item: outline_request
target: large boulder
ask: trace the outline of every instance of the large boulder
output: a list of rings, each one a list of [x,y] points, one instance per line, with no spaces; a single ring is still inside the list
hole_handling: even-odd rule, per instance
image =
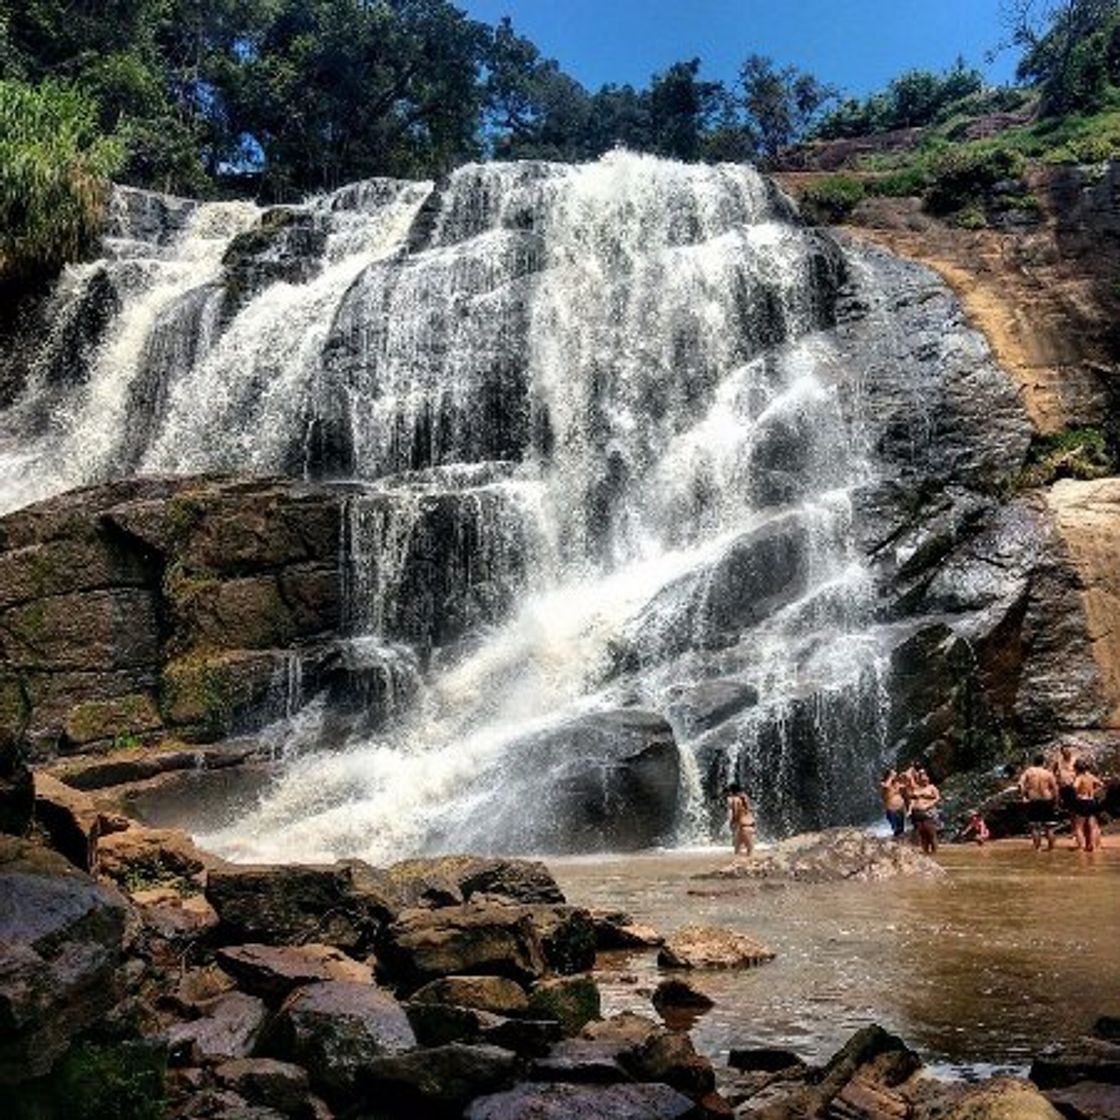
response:
[[[111,887],[94,882],[59,855],[29,842],[0,836],[0,1084],[14,1084],[46,1073],[65,1050],[74,1035],[100,1020],[119,999],[117,970],[122,956],[127,917],[126,901]]]
[[[367,984],[328,980],[301,987],[290,995],[280,1010],[264,1047],[269,1054],[307,1068],[312,1086],[326,1098],[336,1102],[352,1101],[366,1072],[376,1058],[408,1051],[417,1041],[403,1009],[388,993]]]
[[[256,943],[218,949],[216,959],[222,969],[231,975],[242,989],[271,1003],[279,1003],[296,987],[318,981],[335,980],[373,984],[373,974],[370,966],[351,958],[335,947],[321,944],[309,944],[294,946],[270,946]]]
[[[364,865],[353,863],[326,865],[228,865],[212,868],[207,877],[206,895],[221,919],[222,934],[227,942],[278,944],[315,942],[355,951],[369,947],[382,927],[396,913],[393,892],[378,890],[379,874]]]
[[[518,1120],[530,1116],[537,1120],[686,1120],[697,1115],[695,1102],[666,1084],[583,1085],[558,1082],[520,1085],[509,1091],[478,1098],[471,1103],[464,1114],[466,1120]]]
[[[529,999],[522,987],[513,980],[499,976],[449,976],[432,981],[413,993],[411,998],[414,1003],[444,1004],[481,1010],[504,1016],[527,1015],[530,1009]]]
[[[386,969],[407,988],[415,989],[432,980],[455,975],[487,975],[504,976],[524,984],[544,976],[547,966],[539,930],[527,909],[496,904],[475,903],[432,910],[408,910],[388,929],[379,955]]]
[[[197,1005],[198,1017],[187,1022],[174,1025],[167,1032],[167,1042],[172,1056],[186,1064],[212,1063],[247,1058],[252,1054],[265,1026],[267,1011],[261,1000],[237,991],[231,991]]]
[[[373,1059],[362,1074],[369,1098],[381,1105],[390,1104],[398,1109],[407,1109],[414,1115],[460,1117],[469,1101],[486,1093],[492,1093],[513,1084],[519,1065],[518,1056],[510,1050],[491,1045],[470,1045],[456,1042],[433,1048],[383,1055]]]
[[[475,791],[479,800],[469,818],[448,824],[440,842],[469,849],[553,852],[585,852],[631,850],[650,847],[669,840],[676,829],[680,775],[679,753],[670,725],[658,714],[637,709],[620,709],[577,717],[512,744],[498,772],[486,771],[479,777]]]
[[[945,1114],[945,1120],[1062,1120],[1063,1115],[1036,1089],[1030,1084],[1010,1078],[998,1078],[968,1093]]]
[[[566,900],[555,879],[543,862],[520,859],[501,859],[471,855],[450,855],[404,860],[391,865],[383,871],[387,882],[399,895],[404,905],[411,907],[444,905],[463,902],[478,894],[529,904],[563,904]]]

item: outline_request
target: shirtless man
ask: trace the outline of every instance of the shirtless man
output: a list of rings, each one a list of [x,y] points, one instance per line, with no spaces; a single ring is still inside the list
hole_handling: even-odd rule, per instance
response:
[[[939,790],[931,781],[925,768],[915,768],[913,783],[909,791],[908,805],[915,836],[923,853],[932,855],[937,852],[937,822],[935,808],[941,799]]]
[[[905,826],[906,806],[899,777],[894,769],[888,769],[883,773],[880,783],[880,793],[886,818],[891,828],[894,839],[899,839],[904,835]]]
[[[1051,760],[1050,767],[1055,776],[1058,787],[1058,798],[1061,809],[1069,816],[1072,826],[1075,815],[1073,806],[1076,796],[1074,790],[1075,766],[1080,757],[1075,747],[1069,744],[1063,744]],[[1074,847],[1081,848],[1082,838],[1077,828],[1073,827]]]
[[[1090,769],[1088,762],[1084,759],[1078,759],[1075,766],[1073,813],[1073,824],[1075,835],[1080,835],[1085,851],[1090,852],[1099,847],[1101,834],[1098,816],[1100,811],[1099,795],[1105,784]]]
[[[1022,798],[1026,804],[1028,821],[1034,846],[1037,851],[1041,846],[1041,835],[1045,833],[1048,850],[1052,850],[1055,844],[1054,825],[1058,792],[1058,784],[1054,774],[1046,765],[1045,756],[1040,754],[1034,757],[1032,765],[1026,768],[1019,780],[1019,787]]]
[[[728,788],[727,803],[735,855],[745,854],[748,858],[752,854],[755,836],[755,817],[748,797],[739,785],[733,783]]]

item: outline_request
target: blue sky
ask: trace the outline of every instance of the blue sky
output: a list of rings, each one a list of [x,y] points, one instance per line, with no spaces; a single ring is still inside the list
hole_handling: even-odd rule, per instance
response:
[[[547,56],[593,91],[607,81],[645,85],[651,74],[679,60],[700,56],[703,76],[731,81],[741,60],[750,53],[768,54],[781,64],[792,63],[847,93],[863,95],[883,87],[889,79],[909,68],[941,70],[951,66],[958,54],[982,70],[993,84],[1010,80],[1014,67],[1014,52],[1004,51],[992,66],[984,64],[984,54],[1002,39],[998,0],[675,0],[455,0],[472,17],[494,24],[504,15]]]

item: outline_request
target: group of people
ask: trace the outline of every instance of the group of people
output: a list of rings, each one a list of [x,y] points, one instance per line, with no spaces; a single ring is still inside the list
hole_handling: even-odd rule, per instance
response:
[[[1069,817],[1075,846],[1091,852],[1100,846],[1100,795],[1105,785],[1072,745],[1066,744],[1048,761],[1044,754],[1036,755],[1019,780],[1019,791],[1025,804],[1034,847],[1039,850],[1044,837],[1050,850],[1055,846],[1055,832],[1061,812]],[[938,839],[937,807],[942,796],[923,765],[913,764],[901,772],[889,767],[880,778],[880,793],[885,814],[895,840],[903,838],[909,819],[916,842],[925,854],[936,854]],[[756,818],[749,798],[740,785],[733,782],[727,789],[727,805],[735,855],[750,856],[755,848]],[[976,812],[958,836],[984,845],[990,837],[990,830],[981,813]]]
[[[1019,779],[1019,791],[1026,806],[1028,822],[1034,847],[1040,849],[1044,837],[1049,851],[1055,846],[1055,829],[1063,813],[1069,818],[1075,847],[1094,852],[1100,845],[1100,797],[1104,784],[1073,746],[1068,744],[1062,746],[1049,762],[1043,754],[1036,755]]]
[[[937,806],[941,800],[940,790],[932,781],[926,769],[919,765],[912,765],[900,773],[891,767],[883,773],[880,782],[880,792],[886,817],[895,839],[900,839],[905,833],[907,818],[911,823],[915,838],[924,854],[936,853],[938,829]]]

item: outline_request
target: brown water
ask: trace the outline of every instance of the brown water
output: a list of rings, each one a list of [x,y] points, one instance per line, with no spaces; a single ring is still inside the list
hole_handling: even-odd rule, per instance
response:
[[[938,859],[950,874],[943,880],[897,879],[880,883],[765,886],[691,877],[729,862],[725,852],[688,852],[550,861],[550,867],[573,904],[620,909],[666,933],[688,923],[711,924],[739,930],[765,941],[778,955],[775,961],[755,970],[690,973],[688,980],[715,1000],[717,1006],[690,1026],[697,1048],[718,1059],[732,1046],[776,1045],[789,1047],[810,1061],[828,1057],[859,1027],[874,1021],[902,1035],[938,1073],[972,1076],[999,1070],[1022,1071],[1041,1048],[1085,1034],[1099,1014],[1120,1012],[1120,849],[1087,854],[1067,850],[1064,845],[1050,854],[1016,846],[943,848]],[[660,978],[654,952],[621,952],[599,958],[605,1013],[629,1010],[650,1014],[649,994]]]

